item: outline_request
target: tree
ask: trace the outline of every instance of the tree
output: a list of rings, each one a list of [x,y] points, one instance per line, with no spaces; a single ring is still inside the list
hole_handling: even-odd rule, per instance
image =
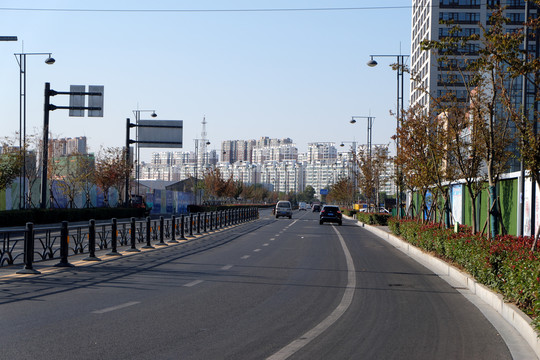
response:
[[[508,168],[508,160],[512,158],[510,147],[515,141],[515,134],[516,118],[512,116],[518,106],[514,100],[517,94],[515,87],[516,80],[523,72],[523,54],[520,48],[524,35],[519,32],[506,32],[505,27],[506,19],[501,8],[492,13],[489,29],[481,26],[482,35],[460,36],[461,32],[459,26],[450,25],[453,36],[449,36],[439,41],[424,41],[423,46],[425,50],[434,50],[440,57],[440,62],[461,57],[461,61],[455,61],[453,66],[454,74],[461,74],[461,80],[466,86],[468,96],[470,103],[468,110],[471,117],[475,135],[483,144],[476,149],[483,151],[479,154],[486,168],[485,175],[487,180],[490,197],[490,233],[492,237],[498,234],[498,220],[500,216],[496,194],[496,188],[500,175]],[[468,60],[463,54],[463,48],[473,49],[478,48],[478,57]]]
[[[246,199],[250,199],[256,202],[262,202],[266,200],[272,200],[270,198],[271,194],[269,190],[261,184],[251,184],[251,185],[243,187],[242,197]],[[277,200],[277,198],[273,200]]]
[[[427,199],[428,191],[434,184],[434,177],[433,173],[441,170],[437,168],[441,160],[435,158],[430,137],[434,131],[433,127],[434,121],[432,114],[426,114],[423,108],[419,104],[409,108],[405,113],[402,120],[401,125],[397,130],[395,137],[399,140],[400,148],[396,158],[396,166],[400,167],[404,183],[411,191],[415,190],[421,192],[422,200],[419,209],[411,209],[407,209],[413,216],[422,214],[428,215]],[[425,216],[419,216],[419,220],[423,220]]]
[[[371,209],[371,205],[376,201],[376,192],[374,170],[372,166],[372,156],[370,153],[369,149],[362,149],[359,153],[355,158],[360,172],[357,176],[358,186],[361,192],[366,199],[368,203],[368,209]],[[351,182],[351,187],[354,188],[354,184],[355,183]]]
[[[25,200],[25,208],[32,208],[39,204],[33,204],[33,188],[40,182],[40,167],[38,163],[38,159],[41,159],[42,150],[41,134],[35,133],[36,134],[27,135],[27,144],[25,160],[25,167],[24,172],[27,185]]]
[[[26,151],[25,170],[25,177],[27,184],[26,192],[25,197],[25,208],[32,208],[36,206],[33,202],[33,190],[34,186],[39,183],[40,177],[39,168],[37,162],[38,157],[36,155],[36,151]]]
[[[203,179],[206,192],[210,195],[219,198],[223,197],[226,192],[227,188],[227,184],[224,180],[220,171],[218,168],[211,168],[205,172]]]
[[[4,139],[4,141],[0,145],[1,149],[0,156],[0,190],[5,190],[13,181],[20,174],[23,162],[23,158],[21,152],[18,148],[13,147],[11,143],[8,139]]]
[[[225,190],[224,195],[229,198],[237,200],[239,198],[243,191],[244,186],[242,182],[240,181],[235,181],[231,175],[227,181],[225,183]]]
[[[379,190],[386,180],[383,175],[388,164],[389,159],[387,146],[374,146],[370,154],[369,149],[365,149],[361,150],[356,158],[360,173],[358,177],[358,185],[363,195],[370,204],[374,202],[377,208],[380,202],[379,197]]]
[[[484,124],[478,124],[478,117],[470,116],[465,108],[455,106],[448,109],[444,115],[447,121],[449,160],[448,166],[452,166],[456,171],[455,177],[459,179],[464,179],[467,191],[471,200],[472,214],[472,225],[471,230],[473,234],[479,232],[479,225],[477,221],[477,199],[481,192],[485,187],[487,175],[483,167],[483,158],[481,154],[485,153],[485,144],[480,134],[480,130]]]
[[[337,181],[337,182],[330,186],[330,189],[326,199],[331,202],[334,202],[340,204],[350,204],[352,199],[354,195],[354,184],[352,180],[347,177],[343,177]]]
[[[95,171],[93,162],[91,158],[84,154],[80,154],[76,153],[63,158],[65,162],[63,167],[62,174],[58,180],[58,186],[60,190],[68,199],[68,208],[73,208],[75,205],[75,197],[87,188],[94,176]]]
[[[109,190],[120,182],[125,180],[126,172],[126,162],[124,150],[123,148],[109,147],[101,150],[96,160],[95,173],[95,179],[96,185],[104,192],[104,202],[106,207],[109,207],[109,201],[108,196]]]
[[[314,198],[315,194],[315,190],[311,185],[307,185],[303,191],[297,195],[297,197],[298,201],[311,202]]]
[[[126,148],[124,147],[122,148],[117,148],[115,151],[119,153],[119,156],[117,164],[118,168],[117,168],[119,175],[116,179],[114,186],[118,192],[118,204],[127,204],[129,200],[123,198],[126,192],[126,179],[131,179],[131,174],[133,170],[133,163],[129,160]],[[88,179],[92,179],[91,175]]]

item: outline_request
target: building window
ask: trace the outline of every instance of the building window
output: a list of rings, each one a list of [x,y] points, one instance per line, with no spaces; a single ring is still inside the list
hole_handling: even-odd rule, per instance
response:
[[[476,12],[442,12],[439,16],[439,20],[444,22],[451,21],[457,24],[477,24],[480,20],[480,14]]]
[[[480,0],[440,0],[439,5],[442,8],[457,8],[461,7],[474,8],[479,8],[480,6]]]

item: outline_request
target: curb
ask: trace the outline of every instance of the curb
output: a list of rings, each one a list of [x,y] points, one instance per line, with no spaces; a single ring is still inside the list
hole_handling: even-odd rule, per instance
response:
[[[412,245],[390,233],[373,226],[359,222],[355,223],[386,241],[401,251],[422,264],[439,276],[447,276],[488,304],[494,310],[502,316],[504,320],[512,326],[523,338],[531,348],[538,358],[540,358],[540,339],[539,335],[531,324],[533,320],[513,304],[505,303],[502,295],[491,290],[484,285],[479,283],[468,274],[438,258],[430,255],[419,248]]]

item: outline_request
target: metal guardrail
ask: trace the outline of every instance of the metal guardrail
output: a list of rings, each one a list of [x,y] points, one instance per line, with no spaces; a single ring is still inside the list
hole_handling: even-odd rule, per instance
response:
[[[0,267],[23,264],[25,268],[17,273],[34,274],[38,273],[33,267],[34,262],[59,259],[57,266],[62,267],[70,266],[68,259],[70,255],[89,254],[84,260],[91,261],[100,261],[95,253],[96,249],[103,250],[110,249],[106,256],[120,255],[118,247],[131,247],[124,251],[138,252],[137,244],[146,244],[140,248],[153,248],[157,246],[166,245],[165,240],[169,243],[177,243],[190,237],[249,221],[259,217],[258,208],[243,208],[201,213],[195,213],[167,218],[162,217],[153,220],[149,217],[143,220],[132,218],[128,221],[120,222],[112,218],[110,222],[96,224],[95,220],[90,220],[88,225],[71,225],[66,221],[62,222],[60,226],[52,226],[35,228],[33,223],[27,223],[24,230],[0,230]]]

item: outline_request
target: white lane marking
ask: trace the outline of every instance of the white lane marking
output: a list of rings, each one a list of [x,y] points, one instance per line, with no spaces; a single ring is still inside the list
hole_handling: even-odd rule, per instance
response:
[[[266,359],[268,360],[282,360],[286,359],[305,346],[326,330],[340,318],[350,306],[355,292],[356,282],[356,273],[353,260],[343,238],[336,227],[332,227],[337,234],[343,250],[346,259],[348,276],[347,285],[341,301],[331,314],[320,323],[310,330],[271,356]]]
[[[242,259],[247,259],[251,256],[249,255],[245,255],[240,258]]]
[[[255,249],[254,252],[258,252],[262,250],[260,249]]]
[[[203,280],[195,280],[191,282],[184,285],[184,287],[192,287],[197,285],[203,282]]]
[[[275,238],[271,238],[268,240],[273,241],[275,240]]]
[[[269,244],[268,243],[265,243],[261,246],[267,247],[265,246],[269,246]]]
[[[93,314],[101,314],[117,310],[131,306],[141,303],[139,302],[134,301],[132,302],[127,302],[129,303],[122,304],[115,306],[106,308],[99,310],[92,311]]]
[[[234,266],[232,265],[226,265],[221,268],[223,270],[228,270],[232,268]]]

